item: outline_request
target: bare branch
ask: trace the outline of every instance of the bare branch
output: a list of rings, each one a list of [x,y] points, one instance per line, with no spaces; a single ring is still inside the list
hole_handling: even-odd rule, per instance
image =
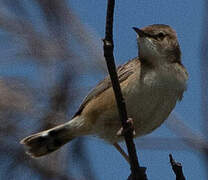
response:
[[[136,180],[141,179],[139,180],[147,179],[144,169],[140,167],[137,156],[134,142],[133,141],[133,133],[130,127],[129,123],[127,123],[127,118],[128,120],[125,102],[122,95],[121,90],[116,71],[116,67],[115,65],[113,51],[114,47],[113,40],[113,20],[114,10],[115,0],[108,0],[107,12],[106,23],[106,28],[105,39],[103,40],[104,44],[104,55],[107,65],[111,80],[114,92],[116,99],[118,109],[121,122],[125,133],[124,132],[124,137],[127,147],[129,156],[131,171],[131,177],[128,179]]]

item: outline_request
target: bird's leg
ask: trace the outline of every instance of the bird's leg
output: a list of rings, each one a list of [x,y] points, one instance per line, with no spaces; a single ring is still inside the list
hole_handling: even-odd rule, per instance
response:
[[[133,123],[133,119],[132,118],[128,118],[127,123],[131,124],[130,125],[129,128],[126,128],[128,129],[124,130],[122,126],[117,132],[116,135],[118,136],[122,136],[126,133],[124,131],[127,131],[132,130],[133,131],[133,135],[136,135],[136,133],[134,129]]]
[[[127,123],[128,123],[130,124],[128,128],[125,130],[124,131],[123,127],[120,128],[116,134],[118,136],[124,136],[125,132],[125,131],[129,131],[129,130],[133,131],[133,135],[134,135],[136,134],[133,126],[133,120],[132,118],[128,118]],[[129,157],[126,153],[120,146],[118,143],[115,143],[113,144],[114,146],[124,158],[128,163],[130,163],[129,158]]]
[[[124,158],[130,165],[129,157],[126,153],[121,147],[118,143],[115,143],[113,144],[114,146],[118,151]]]
[[[117,132],[116,135],[119,136],[124,136],[125,132],[126,131],[127,131],[131,130],[133,133],[133,135],[136,135],[133,125],[133,120],[132,118],[128,118],[127,123],[129,123],[129,127],[128,128],[124,130],[122,126]],[[118,143],[115,143],[113,144],[114,146],[117,150],[124,158],[130,165],[129,156],[127,154],[121,147]]]

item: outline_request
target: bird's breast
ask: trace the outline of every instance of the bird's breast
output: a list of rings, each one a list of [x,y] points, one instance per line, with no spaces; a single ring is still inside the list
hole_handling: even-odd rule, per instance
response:
[[[126,92],[125,100],[126,100],[128,116],[134,119],[134,124],[137,136],[140,136],[152,132],[156,128],[160,126],[168,116],[172,110],[174,108],[179,97],[184,90],[184,84],[177,79],[173,73],[167,72],[160,73],[153,71],[146,74],[142,77],[139,77],[136,82],[132,82],[132,85],[129,84],[129,90],[127,87]]]
[[[141,136],[151,132],[162,124],[167,117],[175,106],[176,102],[184,91],[184,83],[177,79],[177,76],[173,73],[168,72],[164,73],[159,73],[155,71],[151,71],[142,75],[139,73],[135,73],[132,75],[125,81],[121,83],[122,92],[125,100],[127,109],[128,117],[133,118],[135,131],[136,131],[136,136]],[[92,130],[92,134],[95,134],[111,143],[113,143],[122,140],[123,138],[116,135],[117,131],[121,128],[121,124],[115,100],[113,96],[113,92],[112,87],[104,92],[103,96],[98,97],[93,101],[96,103],[91,103],[92,108],[94,113],[90,113],[86,110],[91,116],[89,116],[90,121],[93,117],[95,119]]]

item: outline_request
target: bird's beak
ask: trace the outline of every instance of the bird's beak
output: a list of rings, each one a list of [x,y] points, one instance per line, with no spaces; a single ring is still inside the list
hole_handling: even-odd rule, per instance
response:
[[[134,31],[140,36],[138,37],[145,37],[145,32],[142,30],[138,28],[134,27],[133,26]]]

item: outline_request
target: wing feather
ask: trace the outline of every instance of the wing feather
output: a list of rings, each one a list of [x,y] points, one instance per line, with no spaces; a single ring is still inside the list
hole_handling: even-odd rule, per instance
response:
[[[93,89],[91,91],[86,97],[80,106],[78,110],[75,114],[74,117],[80,114],[88,102],[92,99],[96,97],[103,92],[109,88],[112,87],[111,79],[110,79],[109,75],[103,80]],[[127,64],[122,65],[117,68],[117,72],[119,80],[120,83],[126,80],[134,71],[137,65],[141,63],[140,62],[138,58],[134,58],[126,63]]]

